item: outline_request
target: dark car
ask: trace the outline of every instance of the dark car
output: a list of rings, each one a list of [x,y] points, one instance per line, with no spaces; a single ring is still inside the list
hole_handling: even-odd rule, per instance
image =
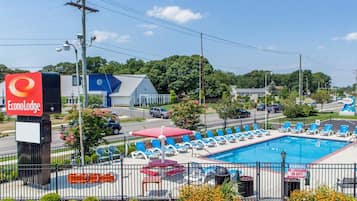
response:
[[[153,107],[152,109],[151,107],[149,112],[152,117],[162,118],[166,118],[166,119],[170,118],[170,114],[169,111],[166,110],[166,109],[158,107]]]
[[[105,128],[111,128],[112,130],[112,134],[116,135],[120,134],[120,131],[122,127],[121,126],[119,122],[114,120],[108,120],[105,126],[107,127]]]
[[[233,118],[246,118],[250,117],[250,112],[244,109],[237,109],[234,111]]]
[[[281,105],[279,104],[273,104],[269,107],[271,108],[269,112],[277,113],[282,112],[283,109]]]
[[[264,111],[265,109],[265,104],[259,104],[256,109],[258,110],[256,111]]]

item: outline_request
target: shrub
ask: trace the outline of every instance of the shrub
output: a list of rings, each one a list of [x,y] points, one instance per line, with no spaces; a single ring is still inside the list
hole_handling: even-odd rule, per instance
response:
[[[15,201],[15,199],[11,198],[6,198],[4,199],[0,200],[2,201]]]
[[[219,187],[211,187],[207,185],[202,185],[204,186],[184,186],[179,190],[180,194],[180,196],[179,197],[181,201],[224,201],[224,196]]]
[[[40,201],[61,201],[60,195],[59,195],[56,193],[50,193],[46,194],[40,198]]]
[[[352,197],[336,191],[325,186],[322,186],[317,189],[313,192],[314,191],[301,190],[303,191],[297,190],[293,191],[290,196],[289,201],[302,201],[300,200],[309,201],[352,201],[356,200]]]
[[[93,196],[88,196],[90,197],[86,197],[86,198],[82,200],[85,201],[99,201],[99,199],[97,197]]]

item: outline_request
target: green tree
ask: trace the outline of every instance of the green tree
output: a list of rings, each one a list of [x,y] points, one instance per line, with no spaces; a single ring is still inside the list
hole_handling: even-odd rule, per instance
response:
[[[317,91],[311,95],[311,98],[315,100],[317,103],[321,104],[321,111],[323,108],[323,104],[328,101],[330,100],[330,96],[327,91],[328,90],[319,90]]]
[[[184,100],[180,103],[172,107],[171,119],[174,123],[178,127],[186,129],[195,130],[201,125],[200,120],[200,114],[202,114],[203,110],[203,106],[198,104],[198,101],[192,100],[186,100],[188,99]]]
[[[100,105],[104,104],[103,103],[103,100],[101,96],[99,95],[89,95],[88,98],[88,104],[91,105],[95,104]]]
[[[82,127],[84,150],[84,154],[88,155],[92,154],[92,150],[97,146],[104,141],[104,137],[112,132],[110,128],[106,128],[107,118],[114,118],[112,114],[108,112],[100,110],[92,109],[86,109],[82,111]],[[68,146],[78,150],[78,154],[80,151],[80,140],[78,118],[78,110],[71,110],[66,117],[71,123],[68,129],[60,136],[65,142]]]
[[[177,101],[177,96],[174,90],[170,90],[170,103],[176,103]]]
[[[236,109],[233,104],[232,98],[228,95],[225,93],[222,98],[218,101],[216,107],[215,107],[217,114],[218,112],[219,118],[220,118],[224,120],[224,127],[226,128],[227,123],[227,119],[231,117],[233,114],[235,109]]]

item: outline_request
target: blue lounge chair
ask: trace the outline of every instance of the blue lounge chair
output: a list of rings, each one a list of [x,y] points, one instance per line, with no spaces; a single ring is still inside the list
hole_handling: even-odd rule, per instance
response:
[[[175,138],[170,137],[166,139],[167,147],[171,147],[173,149],[177,151],[175,152],[181,152],[183,153],[188,151],[188,147],[190,146],[188,146],[177,144],[176,143],[174,139]]]
[[[189,148],[202,149],[206,147],[206,145],[201,141],[191,141],[190,137],[187,135],[183,135],[182,138],[183,144],[186,146],[191,147]]]
[[[292,130],[293,133],[302,133],[304,130],[304,124],[301,122],[297,122],[296,125]]]
[[[132,152],[131,154],[132,158],[137,158],[141,156],[142,157],[146,159],[146,160],[154,158],[158,158],[159,156],[159,154],[150,150],[147,150],[144,143],[141,141],[139,141],[135,143],[136,151]]]
[[[205,145],[209,147],[216,146],[218,145],[217,141],[213,138],[203,138],[200,132],[195,132],[194,136],[196,141],[200,141],[204,143]]]
[[[262,137],[262,134],[259,132],[250,130],[250,129],[249,125],[243,125],[243,127],[245,131],[245,133],[251,135],[259,137]]]
[[[311,134],[314,135],[319,133],[318,125],[316,123],[312,123],[311,125],[310,123],[310,126],[307,131],[307,134]]]
[[[331,124],[325,124],[320,134],[321,135],[327,136],[332,135],[333,135],[334,131],[333,130],[333,125]]]
[[[281,132],[287,132],[291,131],[291,122],[287,121],[285,122],[284,122],[283,126],[278,130]]]
[[[170,146],[169,147],[165,146],[162,148],[160,140],[156,139],[152,139],[151,142],[152,148],[154,152],[158,152],[162,154],[163,154],[162,151],[167,155],[174,155],[178,153],[177,151]]]
[[[254,123],[253,126],[254,131],[259,132],[263,135],[270,135],[270,132],[267,130],[259,128],[259,125],[256,123]]]
[[[211,139],[209,138],[211,138],[215,139],[218,144],[226,144],[228,141],[223,137],[225,136],[214,136],[213,131],[209,130],[206,131],[207,138]]]
[[[245,140],[246,135],[245,134],[241,132],[241,130],[239,126],[235,127],[234,126],[235,132],[234,134],[237,139],[241,141]],[[252,138],[255,136],[247,136]]]
[[[352,135],[352,140],[355,140],[356,142],[357,138],[357,126],[356,126]]]
[[[349,125],[341,125],[339,131],[337,132],[337,136],[345,137],[349,135],[350,134],[349,131]]]
[[[121,157],[121,153],[120,152],[117,148],[116,146],[112,146],[112,145],[108,147],[108,152],[110,161],[111,160],[115,160],[113,159],[119,158]]]
[[[231,135],[225,135],[222,129],[217,129],[216,131],[218,136],[224,137],[223,138],[227,141],[232,142],[230,143],[236,142],[236,137],[235,139],[234,135],[230,134]]]
[[[105,148],[101,147],[97,147],[99,148],[96,148],[96,154],[98,158],[98,161],[99,163],[104,162],[104,161],[109,159],[109,155],[107,151],[106,152]]]

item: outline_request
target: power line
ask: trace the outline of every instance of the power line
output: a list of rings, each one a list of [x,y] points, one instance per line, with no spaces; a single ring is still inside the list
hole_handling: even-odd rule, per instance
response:
[[[124,48],[119,46],[106,43],[104,43],[106,47],[107,46],[112,47],[118,49],[120,49],[132,52],[143,54],[157,57],[166,57],[164,56],[159,54],[153,53],[148,52],[134,49],[128,48]]]
[[[125,55],[131,57],[137,58],[145,60],[151,60],[145,57],[138,56],[126,53],[112,49],[100,46],[94,45],[91,47],[95,48],[110,52],[118,54]]]
[[[10,47],[25,46],[58,46],[62,44],[54,43],[13,43],[11,44],[0,44],[0,46],[6,47]]]

